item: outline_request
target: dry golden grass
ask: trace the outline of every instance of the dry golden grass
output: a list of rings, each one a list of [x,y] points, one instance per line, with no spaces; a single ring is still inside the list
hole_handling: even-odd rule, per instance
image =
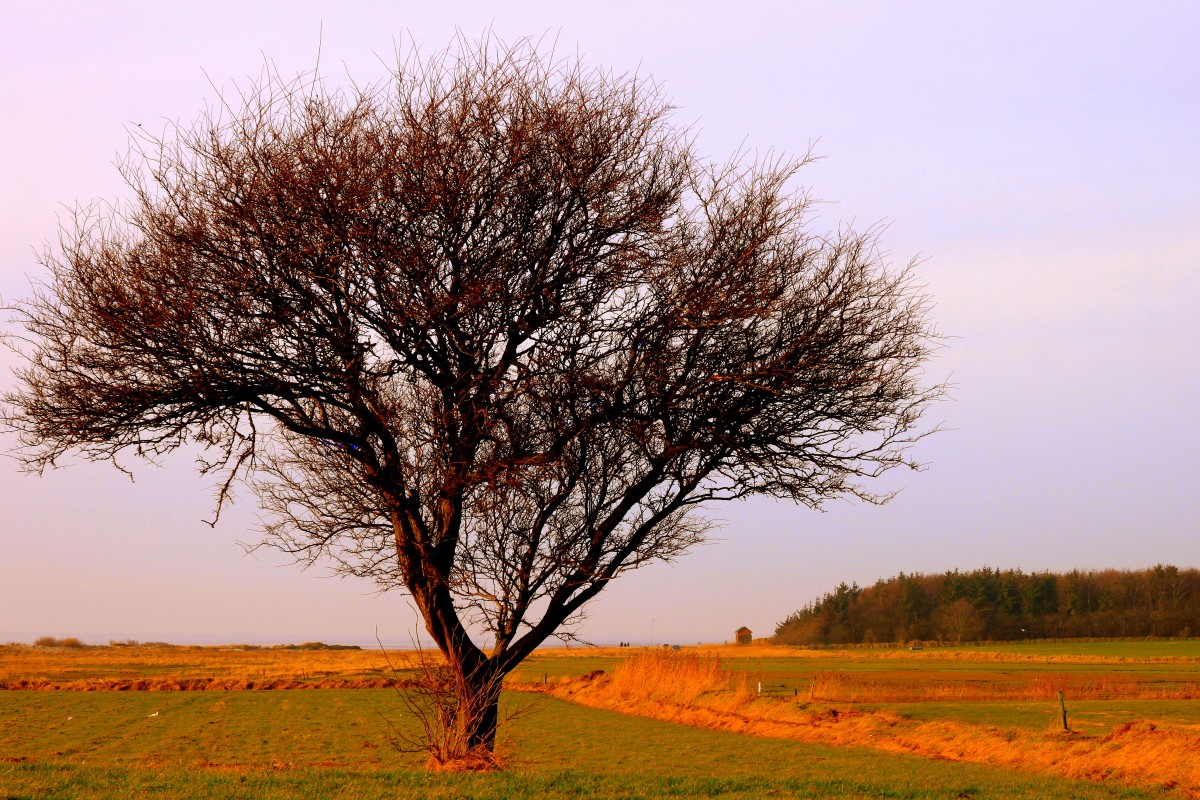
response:
[[[418,654],[411,651],[352,650],[177,646],[121,646],[74,648],[67,649],[8,645],[0,647],[0,689],[45,688],[84,690],[157,690],[271,688],[351,688],[390,684],[396,679],[391,667],[401,671],[413,668]]]
[[[546,687],[532,687],[581,704],[685,724],[755,735],[850,746],[866,746],[885,751],[916,754],[930,758],[985,763],[1007,768],[1077,778],[1120,781],[1175,789],[1188,797],[1200,797],[1200,735],[1181,727],[1169,728],[1142,720],[1131,721],[1098,738],[1060,731],[1039,734],[954,721],[921,722],[885,712],[866,712],[811,705],[803,699],[762,697],[752,690],[746,677],[724,671],[715,656],[651,652],[636,654],[610,676],[552,682]]]

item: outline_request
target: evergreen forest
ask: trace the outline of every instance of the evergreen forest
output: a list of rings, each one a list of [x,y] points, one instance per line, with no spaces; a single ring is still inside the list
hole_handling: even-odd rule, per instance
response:
[[[776,626],[773,642],[795,645],[901,643],[912,641],[964,642],[1053,638],[1184,637],[1194,635],[1200,626],[1200,570],[1160,564],[1146,569],[1024,573],[1020,570],[983,568],[964,572],[956,570],[934,575],[901,573],[865,588],[844,583],[788,616]]]

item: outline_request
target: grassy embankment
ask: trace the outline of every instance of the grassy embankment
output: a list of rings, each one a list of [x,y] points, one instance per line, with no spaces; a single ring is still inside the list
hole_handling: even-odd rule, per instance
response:
[[[1188,659],[1144,664],[1148,672],[1106,676],[1103,671],[1021,674],[1020,670],[1004,671],[987,680],[974,673],[920,669],[933,661],[924,655],[911,659],[915,665],[904,671],[819,672],[809,677],[805,694],[797,688],[772,695],[763,673],[731,672],[712,654],[640,653],[606,677],[549,682],[544,691],[585,705],[707,728],[800,741],[871,747],[887,752],[919,754],[929,758],[980,763],[1029,772],[1148,785],[1200,795],[1200,740],[1195,663]],[[1093,733],[1082,732],[1078,716],[1071,730],[1064,730],[1053,700],[1063,691],[1089,698],[1089,727],[1107,728]],[[962,699],[991,700],[985,713]],[[936,699],[955,698],[955,702],[911,702],[912,695]],[[1169,662],[1175,670],[1166,681],[1157,667]],[[998,690],[996,698],[987,697],[987,687],[994,681]],[[1017,709],[1002,701],[1016,697],[1023,701]],[[893,702],[897,694],[911,701],[902,706]],[[1014,726],[1011,717],[1015,713],[1026,717]],[[954,653],[949,660],[966,660],[964,653]],[[1090,657],[1082,656],[1071,664],[1084,665]],[[1041,710],[1030,714],[1035,699]],[[1108,725],[1095,719],[1102,713]]]

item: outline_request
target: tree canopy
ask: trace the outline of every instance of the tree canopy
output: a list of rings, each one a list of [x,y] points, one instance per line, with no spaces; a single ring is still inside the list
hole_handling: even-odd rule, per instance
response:
[[[868,480],[910,461],[908,446],[929,431],[921,417],[943,387],[924,383],[923,366],[937,338],[927,319],[929,303],[907,267],[892,268],[877,248],[875,232],[809,230],[810,197],[793,182],[807,158],[703,160],[656,84],[541,55],[530,43],[486,42],[400,63],[389,80],[373,86],[331,90],[318,75],[287,81],[270,72],[240,96],[159,137],[139,135],[122,167],[133,194],[123,205],[82,207],[44,257],[50,281],[17,309],[28,335],[20,389],[6,397],[5,421],[21,433],[26,465],[38,471],[71,451],[92,459],[161,455],[190,442],[212,454],[202,467],[223,476],[220,503],[234,480],[249,480],[272,516],[266,544],[410,594],[467,698],[453,714],[471,748],[491,748],[498,680],[551,635],[561,635],[612,578],[648,562],[675,558],[704,538],[709,525],[698,506],[758,494],[813,506],[846,494],[881,503]]]
[[[844,583],[785,618],[775,627],[774,642],[786,644],[835,644],[897,642],[913,640],[965,641],[1092,637],[1190,636],[1200,629],[1200,570],[1159,564],[1144,570],[1075,570],[1058,573],[986,568],[930,575],[902,573],[864,588]]]

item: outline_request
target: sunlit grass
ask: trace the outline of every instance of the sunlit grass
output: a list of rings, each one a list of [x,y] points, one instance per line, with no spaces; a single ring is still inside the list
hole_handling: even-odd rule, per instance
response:
[[[931,702],[866,705],[867,710],[885,709],[911,719],[924,721],[951,720],[970,724],[1016,728],[1033,732],[1061,729],[1060,709],[1057,700],[1047,702]],[[1135,719],[1152,720],[1157,726],[1200,733],[1200,700],[1119,700],[1103,701],[1081,700],[1066,702],[1070,729],[1094,736],[1104,736],[1118,726]]]
[[[610,678],[565,680],[550,684],[544,691],[593,707],[748,735],[852,746],[866,746],[890,752],[916,753],[931,758],[990,764],[1023,771],[1075,777],[1091,777],[1200,792],[1200,732],[1193,726],[1155,724],[1138,715],[1136,703],[1123,709],[1136,713],[1121,720],[1111,713],[1105,721],[1098,720],[1100,707],[1092,705],[1084,716],[1086,724],[1064,731],[1059,716],[1057,727],[1048,702],[1019,725],[1006,725],[993,704],[992,719],[971,719],[966,705],[938,704],[943,713],[904,714],[917,706],[812,703],[800,696],[769,696],[760,694],[744,673],[723,672],[714,659],[683,653],[640,653],[619,667]],[[1081,731],[1082,727],[1097,729],[1090,736]],[[884,685],[881,695],[892,690]]]
[[[144,693],[0,692],[0,787],[13,797],[321,798],[580,798],[584,797],[873,798],[1146,798],[1162,795],[1137,789],[1010,772],[993,767],[726,733],[581,707],[542,696],[508,697],[506,703],[536,702],[538,709],[505,730],[502,745],[510,764],[504,773],[485,775],[432,775],[419,768],[420,757],[396,753],[387,746],[388,728],[384,716],[400,727],[408,724],[393,693],[387,690],[331,690],[316,692]]]
[[[155,688],[155,682],[170,679],[181,681],[209,680],[227,682],[251,681],[266,682],[294,681],[303,682],[367,680],[392,674],[389,664],[400,669],[412,667],[416,655],[413,651],[349,650],[310,650],[274,648],[175,646],[133,646],[69,648],[51,648],[8,645],[0,647],[0,687],[11,686],[19,682],[42,682],[64,688],[102,688],[87,683],[149,681],[142,688]],[[62,687],[75,682],[80,686]]]
[[[565,648],[537,652],[514,674],[512,683],[556,690],[597,669],[621,701],[611,707],[640,714],[638,691],[693,714],[692,726],[714,723],[725,730],[709,730],[579,707],[536,695],[516,694],[516,702],[537,702],[539,714],[502,729],[509,769],[500,776],[429,776],[421,769],[425,755],[396,753],[388,744],[389,724],[408,725],[394,690],[224,691],[220,687],[346,686],[392,674],[388,662],[404,670],[416,654],[402,652],[175,647],[50,648],[0,647],[0,684],[40,678],[68,688],[205,688],[209,691],[0,691],[0,788],[17,797],[277,797],[301,795],[328,797],[670,797],[693,796],[752,797],[1080,797],[1151,796],[1122,783],[1170,785],[1171,777],[1148,777],[1135,763],[1100,766],[1082,759],[1080,748],[1120,730],[1109,750],[1147,745],[1135,758],[1166,764],[1197,744],[1200,701],[1146,699],[1200,680],[1200,658],[1171,640],[951,648],[812,650],[773,647],[629,648]],[[788,730],[788,708],[826,728],[808,742],[726,731],[777,735],[779,730],[745,728],[739,720],[759,717]],[[663,668],[651,674],[627,674],[621,665],[633,654],[658,659]],[[1057,734],[1059,688],[1065,689],[1073,734]],[[1057,770],[1062,774],[1110,778],[1101,786],[1040,774]],[[1043,763],[1029,758],[1027,742],[1041,741]],[[885,729],[894,734],[890,752],[875,736]],[[843,712],[834,737],[829,709]],[[666,669],[688,655],[693,667]],[[897,750],[922,753],[935,759],[896,755]],[[772,696],[757,697],[759,681]],[[951,764],[946,758],[988,762]]]

